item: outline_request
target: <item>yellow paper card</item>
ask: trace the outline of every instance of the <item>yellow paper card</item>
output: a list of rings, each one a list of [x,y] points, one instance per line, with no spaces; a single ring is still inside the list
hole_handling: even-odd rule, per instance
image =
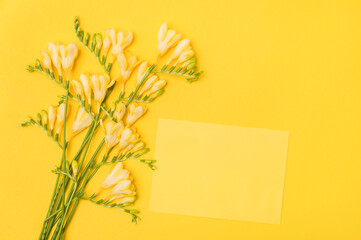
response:
[[[156,155],[158,170],[154,172],[153,178],[150,210],[154,212],[237,220],[278,224],[280,223],[289,132],[284,131],[223,125],[164,119],[159,119],[156,143]]]

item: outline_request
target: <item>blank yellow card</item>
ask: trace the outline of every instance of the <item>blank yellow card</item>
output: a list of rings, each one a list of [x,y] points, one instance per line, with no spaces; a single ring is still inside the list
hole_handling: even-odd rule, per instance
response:
[[[175,120],[159,119],[156,143],[156,158],[158,162],[158,170],[154,172],[150,207],[150,211],[175,214],[236,220],[280,224],[288,141],[289,131],[284,131],[193,122]]]

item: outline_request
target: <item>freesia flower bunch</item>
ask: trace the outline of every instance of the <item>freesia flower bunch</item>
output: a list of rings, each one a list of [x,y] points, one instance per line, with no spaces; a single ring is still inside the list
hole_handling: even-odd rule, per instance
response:
[[[133,33],[111,29],[105,30],[103,34],[98,33],[92,34],[86,33],[80,28],[78,17],[74,23],[76,35],[81,44],[95,56],[105,71],[101,73],[83,73],[76,77],[72,72],[80,49],[75,43],[64,45],[57,43],[49,43],[47,49],[40,52],[41,58],[37,59],[34,66],[28,66],[28,72],[41,72],[47,76],[64,90],[65,94],[60,96],[59,102],[38,113],[36,119],[30,117],[20,125],[25,126],[33,125],[42,129],[60,148],[63,154],[60,161],[53,171],[57,176],[55,186],[48,211],[43,224],[39,239],[63,239],[67,228],[77,208],[79,201],[84,200],[109,208],[116,208],[131,215],[134,223],[139,219],[137,210],[128,208],[136,201],[136,187],[130,171],[125,168],[126,160],[135,160],[148,166],[154,171],[156,160],[142,159],[143,155],[150,151],[136,129],[135,125],[138,120],[147,113],[149,104],[163,94],[167,82],[164,78],[176,75],[185,77],[188,82],[196,81],[202,72],[197,72],[197,64],[194,51],[189,40],[184,38],[174,30],[168,28],[167,24],[162,25],[158,33],[158,52],[153,65],[140,59],[128,50],[133,41]],[[112,170],[105,178],[98,191],[90,194],[87,190],[88,184],[101,167],[106,165],[112,165]],[[81,145],[74,157],[67,150],[75,138],[80,138],[80,134],[84,137]],[[135,88],[129,93],[125,93],[125,84],[134,78]],[[101,134],[103,138],[102,142],[95,142],[94,138],[95,134]],[[97,145],[95,152],[88,156],[89,148],[93,144]],[[114,65],[119,67],[119,74],[115,75],[112,70]],[[115,101],[110,102],[108,97],[113,94],[118,96]],[[157,66],[160,61],[167,62],[162,67]],[[69,117],[70,109],[74,109],[73,117]],[[116,93],[116,85],[120,85],[120,92]]]

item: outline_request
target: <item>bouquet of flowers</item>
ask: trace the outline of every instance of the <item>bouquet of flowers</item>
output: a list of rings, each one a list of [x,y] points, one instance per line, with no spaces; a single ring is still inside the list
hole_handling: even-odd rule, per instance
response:
[[[137,132],[134,126],[138,119],[146,113],[149,104],[163,94],[167,81],[159,77],[175,75],[182,76],[189,82],[196,81],[202,72],[197,71],[197,63],[194,51],[189,40],[184,38],[174,30],[168,28],[166,22],[161,26],[158,33],[158,51],[155,62],[151,64],[134,56],[128,49],[133,40],[133,33],[124,31],[106,30],[103,34],[99,33],[91,34],[81,30],[77,16],[74,22],[75,33],[81,44],[95,56],[104,70],[104,73],[94,74],[85,73],[74,77],[71,72],[79,51],[76,44],[72,43],[65,45],[57,43],[49,43],[47,50],[41,51],[41,58],[37,59],[34,66],[27,66],[28,72],[41,72],[65,91],[57,104],[49,106],[47,110],[40,111],[35,118],[30,117],[20,126],[36,126],[43,130],[59,147],[62,154],[59,164],[52,171],[57,175],[52,198],[38,239],[62,239],[80,201],[85,200],[109,208],[116,208],[130,215],[135,224],[139,219],[137,210],[128,208],[136,201],[136,190],[131,174],[126,168],[124,162],[131,159],[147,165],[154,171],[156,160],[142,159],[143,155],[150,151]],[[112,170],[105,178],[98,190],[94,193],[88,193],[86,187],[100,168],[106,165],[112,165]],[[79,133],[87,129],[87,131],[78,151],[73,157],[67,150]],[[107,101],[117,84],[121,90],[114,102]],[[93,138],[100,126],[104,137],[100,143],[94,143]],[[134,76],[134,90],[127,94],[125,90],[126,83]],[[93,144],[99,144],[94,153],[88,155],[89,147]],[[113,76],[112,71],[114,66],[119,65],[119,76]],[[69,113],[72,108],[76,109],[73,119],[68,119]],[[103,156],[97,156],[103,152]]]

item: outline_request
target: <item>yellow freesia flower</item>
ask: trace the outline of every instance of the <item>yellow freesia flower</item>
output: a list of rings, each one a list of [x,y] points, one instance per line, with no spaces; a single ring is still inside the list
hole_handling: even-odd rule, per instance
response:
[[[144,115],[147,110],[147,108],[143,105],[139,104],[131,103],[128,109],[129,109],[128,113],[125,119],[125,122],[126,126],[130,126],[136,122],[142,115]]]
[[[55,106],[49,106],[48,113],[48,119],[49,125],[49,129],[52,130],[54,129],[54,126],[55,124],[57,111]]]
[[[111,43],[110,32],[109,28],[108,30],[105,31],[104,36],[102,47],[103,56],[107,56]]]
[[[71,165],[73,173],[73,176],[77,176],[78,170],[79,164],[78,166],[78,161],[77,160],[73,160]]]
[[[134,202],[135,198],[134,195],[136,194],[134,185],[133,185],[131,180],[122,180],[114,187],[113,188],[110,193],[110,197],[109,201],[119,200],[118,201],[119,204],[131,202]]]
[[[43,50],[42,52],[41,50],[42,60],[43,64],[45,68],[49,69],[50,72],[54,71],[52,69],[52,63],[51,58],[48,52]]]
[[[43,110],[42,109],[41,114],[42,122],[45,128],[47,128],[48,120],[48,115],[47,111]]]
[[[91,96],[92,92],[90,82],[89,76],[85,74],[81,74],[80,76],[80,80],[82,84],[83,89],[85,97],[86,98],[89,105],[91,104]]]
[[[123,102],[119,102],[116,106],[113,116],[117,121],[117,122],[121,121],[125,113],[126,109],[126,107],[124,103]]]
[[[79,106],[74,119],[72,126],[72,137],[76,135],[88,127],[89,127],[92,122],[92,118],[91,117],[83,108]]]
[[[62,67],[67,74],[67,76],[73,65],[74,61],[77,56],[78,52],[78,50],[75,44],[73,43],[68,44],[67,46],[61,45],[59,43],[53,44],[55,43],[49,43],[48,48],[51,58],[53,65],[55,66],[58,71],[59,76],[62,76]]]
[[[123,168],[123,164],[124,163],[120,162],[116,164],[110,174],[108,174],[101,185],[102,188],[109,188],[115,186],[119,181],[125,179],[123,180],[128,179],[128,178],[130,174],[128,170],[124,169]]]
[[[135,191],[135,187],[132,183],[132,178],[129,171],[124,168],[123,163],[120,162],[116,164],[110,174],[106,176],[101,186],[101,189],[111,188],[110,191],[104,199],[108,199],[109,197],[109,202],[116,200],[118,204],[131,203],[135,201],[135,197],[136,193]]]
[[[175,64],[182,63],[186,62],[187,61],[192,58],[195,54],[193,50],[187,50],[183,52],[178,58]]]
[[[137,83],[139,84],[143,79],[146,73],[150,67],[149,63],[144,61],[145,62],[141,63],[138,69],[137,78]]]
[[[120,53],[117,58],[120,68],[120,72],[122,77],[124,81],[128,80],[135,67],[136,67],[138,63],[137,58],[136,56],[130,55],[126,56],[124,53]]]
[[[60,53],[62,66],[67,75],[68,75],[71,69],[78,54],[78,50],[77,46],[73,43],[71,43],[66,46],[62,45],[59,46]]]
[[[160,28],[158,34],[158,57],[159,57],[165,54],[169,49],[177,44],[177,42],[181,39],[181,35],[180,34],[176,34],[176,31],[174,30],[168,30],[167,24],[165,22]]]
[[[151,88],[148,92],[147,95],[150,95],[155,92],[163,88],[164,88],[167,83],[167,81],[165,80],[159,80],[157,81],[153,84]]]
[[[119,53],[123,52],[125,48],[126,48],[130,45],[133,40],[133,35],[131,32],[127,32],[119,31],[117,34],[114,29],[110,29],[109,32],[109,36],[111,40],[112,46],[112,53],[115,58],[116,55],[117,57]]]
[[[135,144],[133,148],[132,147],[132,152],[136,152],[141,150],[145,148],[145,143],[144,142],[140,142],[136,144]]]
[[[144,94],[145,92],[148,96],[157,91],[160,89],[164,88],[164,87],[167,83],[167,81],[165,80],[159,80],[158,76],[154,75],[149,78],[148,78],[142,87],[139,92],[139,94]]]
[[[190,40],[188,39],[184,39],[180,41],[174,50],[170,58],[169,59],[167,64],[168,64],[173,60],[179,58],[181,54],[188,50],[190,50]]]
[[[140,96],[141,95],[152,87],[155,82],[159,79],[157,75],[153,75],[149,77],[145,82],[141,88],[139,92]]]
[[[71,80],[70,83],[70,84],[76,95],[79,95],[82,99],[83,95],[83,87],[81,83],[79,81],[75,80]]]
[[[109,122],[104,125],[102,121],[100,121],[102,127],[105,133],[105,143],[108,150],[114,146],[119,142],[119,138],[120,133],[122,130],[123,126],[122,122],[115,123],[112,121]]]
[[[110,80],[108,75],[104,74],[105,75],[92,75],[91,78],[91,87],[93,91],[95,101],[97,102],[99,108],[106,94],[107,90],[109,86]]]
[[[186,68],[187,70],[194,69],[196,66],[196,59],[197,58],[193,57],[183,63],[181,66],[182,68]]]
[[[65,110],[65,103],[61,103],[57,108],[56,123],[56,132],[58,135],[60,131],[63,126],[65,119],[66,121]],[[68,105],[67,111],[67,115],[69,114],[70,106]]]
[[[60,48],[59,43],[53,44],[55,43],[49,43],[48,48],[51,58],[53,64],[57,70],[60,77],[61,75],[62,77],[61,67],[62,63],[61,65],[60,50]]]
[[[127,57],[124,53],[120,53],[117,58],[120,69],[121,80],[122,84],[122,90],[124,90],[124,86],[125,82],[129,79],[133,71],[138,64],[137,57],[132,55],[127,55]]]
[[[140,140],[139,136],[140,135],[136,133],[135,129],[132,129],[128,127],[126,127],[122,132],[119,139],[119,151],[123,150],[123,153],[125,153],[132,148],[133,148],[134,144],[138,142]]]

